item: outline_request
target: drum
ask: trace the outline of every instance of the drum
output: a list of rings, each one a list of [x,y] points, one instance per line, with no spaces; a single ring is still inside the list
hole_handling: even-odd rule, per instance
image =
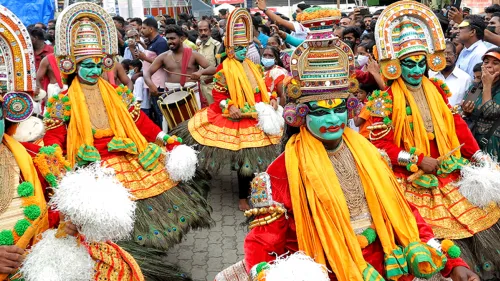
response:
[[[158,100],[158,105],[161,111],[167,122],[170,129],[172,129],[182,122],[190,119],[199,109],[197,105],[194,90],[191,88],[184,87],[180,88],[171,90],[160,96]]]

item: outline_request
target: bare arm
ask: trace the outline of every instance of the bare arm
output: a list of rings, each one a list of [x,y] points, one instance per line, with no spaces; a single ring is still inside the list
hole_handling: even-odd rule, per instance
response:
[[[484,37],[485,41],[486,41],[495,45],[500,46],[500,35],[495,34],[492,32],[488,30],[485,30],[484,33]]]
[[[210,64],[207,59],[200,54],[198,53],[194,53],[196,62],[202,69],[200,70],[199,71],[201,75],[211,75],[215,74],[216,70],[216,67],[210,65]]]
[[[156,58],[154,59],[147,56],[146,55],[144,52],[139,52],[138,57],[140,60],[145,61],[149,63],[153,63],[154,62]]]
[[[147,71],[144,71],[143,74],[144,80],[149,89],[150,93],[153,95],[157,94],[157,89],[156,85],[152,82],[151,77],[153,75],[162,67],[163,67],[164,61],[163,63],[164,57],[165,59],[169,52],[166,52],[156,57]]]
[[[47,57],[44,57],[41,62],[37,71],[36,76],[36,85],[37,89],[35,91],[36,96],[42,87],[41,83],[43,79],[48,73],[49,62]]]
[[[275,22],[279,25],[281,25],[285,27],[290,30],[295,31],[295,28],[292,22],[291,22],[284,20],[279,16],[273,13],[272,11],[268,10],[264,13],[269,17],[270,20]],[[256,2],[259,9],[262,10],[266,9],[267,5],[266,0],[257,0]]]
[[[116,71],[116,75],[121,82],[123,84],[127,86],[130,91],[133,91],[133,88],[134,86],[131,80],[127,75],[124,69],[121,64],[117,64],[115,65]]]

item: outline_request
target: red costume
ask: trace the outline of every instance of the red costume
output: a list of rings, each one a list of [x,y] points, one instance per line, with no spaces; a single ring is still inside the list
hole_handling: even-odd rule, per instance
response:
[[[284,154],[282,154],[269,166],[267,172],[271,178],[272,194],[274,201],[282,203],[286,209],[288,218],[282,217],[270,224],[254,228],[249,233],[245,239],[244,249],[245,251],[245,264],[248,272],[255,265],[264,261],[268,262],[274,260],[277,254],[279,256],[288,252],[292,253],[298,251],[298,247],[291,198],[289,188]],[[384,253],[381,245],[378,239],[374,242],[363,249],[363,256],[367,262],[371,264],[381,274],[385,275],[384,264]],[[410,205],[416,219],[420,236],[422,242],[426,243],[434,237],[432,230],[425,222],[414,207]],[[448,258],[445,268],[441,272],[442,276],[448,277],[453,267],[460,266],[468,266],[461,258],[454,259]],[[399,280],[413,280],[414,276],[408,275],[403,277]],[[332,280],[336,280],[334,276],[331,276]]]

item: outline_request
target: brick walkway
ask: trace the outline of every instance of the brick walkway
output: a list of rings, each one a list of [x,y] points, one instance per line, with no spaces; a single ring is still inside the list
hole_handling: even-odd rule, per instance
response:
[[[212,180],[211,191],[209,197],[209,201],[213,209],[212,218],[216,221],[216,225],[208,230],[198,230],[188,233],[181,244],[178,244],[169,251],[168,260],[170,262],[179,265],[183,271],[191,275],[192,279],[196,281],[213,281],[216,274],[226,268],[243,259],[243,242],[248,228],[240,225],[246,220],[242,212],[238,210],[238,189],[236,172],[230,172],[227,168]]]

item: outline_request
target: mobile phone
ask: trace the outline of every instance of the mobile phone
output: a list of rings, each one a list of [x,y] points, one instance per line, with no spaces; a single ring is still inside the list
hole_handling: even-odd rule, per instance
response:
[[[460,10],[460,8],[462,0],[454,0],[453,3],[452,7],[453,6],[459,10]]]

